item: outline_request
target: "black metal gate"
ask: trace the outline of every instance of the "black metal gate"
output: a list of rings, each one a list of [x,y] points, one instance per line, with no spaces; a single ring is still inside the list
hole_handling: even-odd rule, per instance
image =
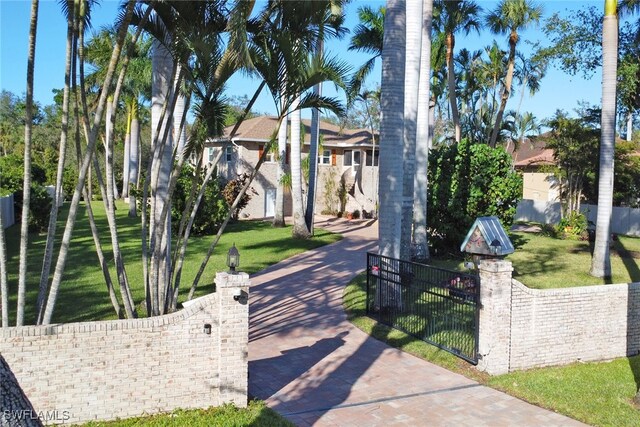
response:
[[[478,276],[434,267],[387,257],[372,253],[367,254],[367,314],[381,323],[403,331],[411,335],[452,353],[472,363],[477,365],[478,345],[479,284]]]

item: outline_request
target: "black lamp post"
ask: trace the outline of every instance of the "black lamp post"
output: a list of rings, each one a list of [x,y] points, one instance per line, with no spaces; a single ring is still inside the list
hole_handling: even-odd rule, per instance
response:
[[[238,251],[234,243],[232,247],[229,249],[227,257],[227,265],[229,268],[229,273],[231,274],[235,274],[236,272],[236,268],[240,266],[239,261],[240,256]]]

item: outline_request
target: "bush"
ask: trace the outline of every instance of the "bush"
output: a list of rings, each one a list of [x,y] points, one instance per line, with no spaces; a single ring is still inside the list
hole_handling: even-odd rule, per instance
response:
[[[557,236],[562,239],[577,240],[588,240],[589,236],[588,231],[588,222],[586,216],[579,212],[573,211],[559,221],[559,223],[556,227]]]
[[[213,234],[217,232],[219,227],[226,217],[228,210],[227,206],[221,192],[221,185],[218,179],[211,179],[207,185],[202,199],[199,206],[191,231],[191,235],[198,235]],[[176,232],[183,217],[185,206],[191,190],[191,186],[194,179],[195,169],[189,165],[185,165],[178,179],[172,201],[172,207],[171,211],[172,219],[172,226]],[[198,183],[202,183],[205,174],[201,172],[197,178]],[[195,197],[200,188],[200,185],[197,186]],[[136,195],[135,189],[131,194]]]
[[[522,177],[512,169],[512,157],[502,148],[493,149],[484,144],[472,144],[463,139],[460,143],[435,149],[430,153],[428,177],[431,188],[428,195],[428,222],[430,229],[430,243],[437,249],[457,252],[467,232],[477,217],[494,215],[498,217],[504,227],[508,229],[512,225],[518,203],[522,194]]]

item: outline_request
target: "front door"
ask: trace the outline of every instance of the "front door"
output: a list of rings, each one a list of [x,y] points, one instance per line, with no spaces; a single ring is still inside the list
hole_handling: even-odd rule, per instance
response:
[[[273,217],[275,214],[276,191],[275,189],[274,189],[267,189],[265,193],[265,217]]]

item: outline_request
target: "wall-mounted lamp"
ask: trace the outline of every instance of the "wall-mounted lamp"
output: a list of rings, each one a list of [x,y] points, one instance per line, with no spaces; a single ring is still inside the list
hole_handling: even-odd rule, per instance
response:
[[[205,334],[210,335],[212,330],[212,328],[211,324],[204,324],[203,331]]]
[[[233,298],[235,301],[239,301],[242,297],[242,290],[239,288],[235,288],[233,291]]]
[[[227,265],[229,268],[229,273],[231,274],[235,274],[236,272],[236,268],[239,267],[239,258],[240,256],[238,251],[234,243],[232,247],[229,249],[227,257]]]

